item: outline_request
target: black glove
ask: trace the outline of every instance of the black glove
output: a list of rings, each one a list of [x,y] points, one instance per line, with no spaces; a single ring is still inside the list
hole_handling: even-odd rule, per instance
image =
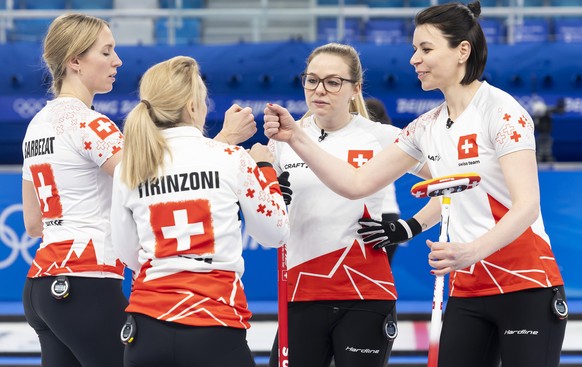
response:
[[[284,201],[287,206],[291,203],[292,194],[293,192],[290,187],[289,177],[289,173],[288,171],[284,171],[278,176],[278,180],[281,190]]]
[[[373,249],[380,249],[390,245],[395,245],[406,241],[412,238],[422,232],[422,228],[418,221],[413,218],[407,220],[399,219],[396,221],[387,221],[375,220],[371,218],[360,218],[359,223],[362,227],[356,232],[363,237],[364,244],[373,244]]]

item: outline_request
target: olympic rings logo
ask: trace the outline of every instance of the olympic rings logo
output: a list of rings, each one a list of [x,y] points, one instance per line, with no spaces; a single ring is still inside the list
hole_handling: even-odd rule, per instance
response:
[[[41,98],[42,99],[32,98],[16,98],[13,103],[13,110],[22,118],[28,119],[33,117],[44,107],[46,100]]]
[[[7,219],[14,213],[22,212],[23,208],[22,204],[14,204],[5,208],[0,215],[0,242],[10,249],[9,255],[4,259],[0,259],[0,269],[8,268],[10,266],[16,261],[20,254],[28,264],[32,264],[33,258],[28,250],[39,243],[39,239],[30,237],[24,232],[20,237],[14,229],[7,224]]]

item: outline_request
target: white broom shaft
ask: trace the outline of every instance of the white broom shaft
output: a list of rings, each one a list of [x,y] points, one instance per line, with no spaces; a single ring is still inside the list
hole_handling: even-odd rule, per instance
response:
[[[442,200],[441,211],[441,225],[439,237],[439,242],[447,242],[448,240],[449,215],[451,200],[451,196],[445,195]]]
[[[435,284],[433,298],[433,306],[431,316],[429,339],[429,367],[436,367],[438,362],[438,348],[442,323],[442,309],[444,289],[444,276],[438,274],[435,278]],[[441,225],[439,237],[439,242],[448,242],[449,215],[451,199],[449,195],[444,195],[441,210]]]
[[[433,298],[433,307],[431,317],[429,340],[431,343],[438,342],[440,336],[442,317],[442,308],[444,288],[444,276],[438,274],[435,278],[435,286]]]

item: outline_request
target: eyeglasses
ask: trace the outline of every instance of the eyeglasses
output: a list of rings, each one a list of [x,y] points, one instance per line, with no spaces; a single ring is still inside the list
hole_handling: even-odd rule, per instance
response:
[[[311,74],[307,74],[303,73],[305,74],[301,74],[301,78],[302,86],[307,90],[316,90],[320,83],[322,83],[326,91],[330,93],[336,93],[340,91],[344,81],[352,83],[356,83],[358,81],[343,78],[335,76],[331,76],[321,79]]]

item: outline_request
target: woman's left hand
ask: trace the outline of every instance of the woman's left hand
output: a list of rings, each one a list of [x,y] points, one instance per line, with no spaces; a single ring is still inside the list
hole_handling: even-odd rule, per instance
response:
[[[473,243],[441,242],[434,242],[427,240],[426,242],[431,251],[428,256],[428,264],[435,269],[432,273],[436,275],[444,275],[454,271],[466,268],[474,264],[480,260],[477,249]]]

